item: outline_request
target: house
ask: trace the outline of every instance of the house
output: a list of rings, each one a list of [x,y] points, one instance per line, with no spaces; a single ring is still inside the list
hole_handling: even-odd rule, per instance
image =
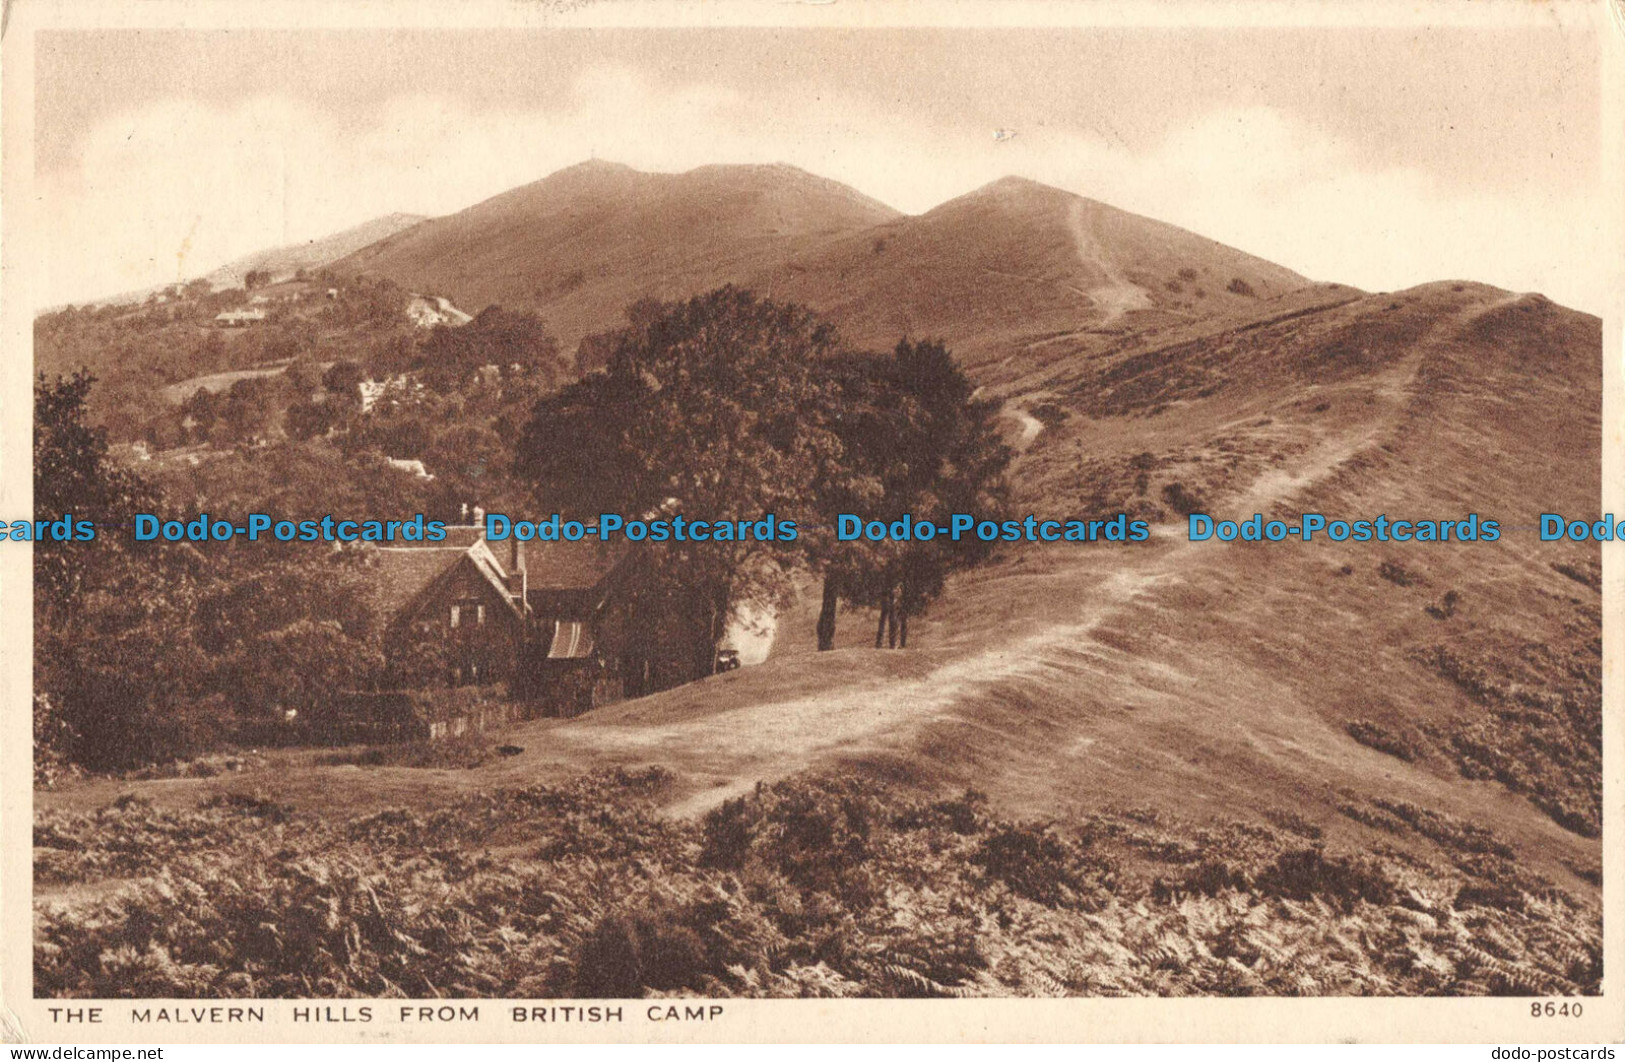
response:
[[[225,327],[245,327],[265,320],[267,315],[263,309],[248,309],[246,310],[229,310],[216,315],[214,319],[216,324]]]
[[[397,400],[402,400],[414,396],[422,391],[422,387],[404,373],[379,380],[371,379],[360,381],[358,386],[360,409],[363,414],[372,412],[379,401],[388,397]]]
[[[422,460],[418,459],[408,459],[386,458],[387,464],[393,468],[411,474],[420,479],[427,481],[435,479],[434,475],[428,471]]]
[[[369,547],[368,564],[375,574],[374,606],[386,631],[386,649],[402,674],[416,674],[420,681],[440,677],[451,686],[506,683],[513,695],[538,703],[542,714],[570,715],[620,697],[620,686],[606,640],[606,607],[626,566],[628,552],[593,542],[487,542],[478,509],[474,525],[449,527],[440,542],[399,542]],[[441,675],[423,674],[423,668],[443,668]]]

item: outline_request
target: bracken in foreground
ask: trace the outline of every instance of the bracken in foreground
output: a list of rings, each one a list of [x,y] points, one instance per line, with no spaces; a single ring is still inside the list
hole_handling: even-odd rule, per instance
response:
[[[35,993],[55,997],[626,997],[643,995],[800,996],[1463,994],[1596,994],[1601,981],[1600,918],[1595,907],[1518,868],[1493,840],[1412,807],[1347,809],[1415,829],[1447,853],[1437,866],[1395,849],[1367,854],[1334,853],[1296,831],[1245,823],[1200,830],[1132,810],[1052,824],[998,821],[977,794],[931,803],[844,778],[802,777],[763,787],[693,823],[661,817],[654,802],[674,781],[655,768],[592,774],[564,787],[538,786],[473,797],[430,815],[395,810],[328,825],[285,806],[239,797],[178,814],[128,800],[91,815],[45,815],[36,825],[36,884],[52,896],[37,903]]]

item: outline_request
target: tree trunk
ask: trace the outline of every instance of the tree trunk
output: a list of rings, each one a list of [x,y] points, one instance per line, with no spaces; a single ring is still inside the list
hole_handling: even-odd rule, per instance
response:
[[[889,600],[883,598],[881,604],[874,642],[874,648],[881,649],[884,645],[884,639],[890,608]]]
[[[901,597],[896,586],[888,589],[887,599],[888,603],[887,630],[887,647],[893,649],[897,648],[898,628],[898,620],[902,607]]]
[[[899,622],[899,648],[907,649],[908,631],[908,622],[909,616],[906,610],[904,611]]]
[[[827,651],[833,649],[836,628],[839,593],[839,584],[838,575],[833,570],[826,573],[823,584],[822,604],[816,630],[818,651]]]
[[[723,610],[719,606],[717,599],[713,596],[709,611],[707,643],[705,647],[706,658],[703,673],[714,676],[717,672],[717,646],[723,636],[722,621]]]

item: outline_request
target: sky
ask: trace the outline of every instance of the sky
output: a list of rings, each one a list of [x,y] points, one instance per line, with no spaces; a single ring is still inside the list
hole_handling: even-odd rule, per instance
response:
[[[851,29],[384,31],[52,31],[37,38],[35,184],[53,233],[43,303],[82,301],[198,275],[258,249],[319,237],[391,212],[443,215],[590,157],[668,172],[711,163],[788,162],[916,214],[1004,175],[1021,175],[1199,232],[1317,279],[1388,291],[1436,279],[1476,279],[1600,313],[1610,298],[1603,161],[1598,41],[1583,28],[925,30]]]

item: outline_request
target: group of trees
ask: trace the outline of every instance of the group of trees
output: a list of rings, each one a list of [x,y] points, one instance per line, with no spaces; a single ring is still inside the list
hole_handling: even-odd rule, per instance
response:
[[[832,328],[803,309],[727,287],[689,300],[641,308],[624,330],[598,340],[605,367],[541,399],[517,442],[516,468],[548,511],[645,515],[678,513],[710,520],[755,521],[769,513],[798,523],[797,541],[666,542],[648,549],[628,606],[633,674],[657,674],[656,686],[708,673],[729,619],[752,607],[780,605],[797,570],[823,573],[824,605],[817,632],[820,649],[832,648],[839,601],[880,608],[879,644],[906,646],[908,620],[939,594],[949,571],[978,559],[978,547],[932,542],[838,542],[834,517],[842,511],[890,521],[905,514],[934,521],[955,510],[995,514],[1002,503],[1002,474],[1010,456],[993,427],[994,407],[972,398],[972,388],[941,343],[902,342],[889,356],[847,351]]]
[[[36,381],[34,450],[35,512],[90,520],[99,528],[96,540],[35,543],[35,724],[37,768],[47,773],[63,761],[108,770],[195,753],[241,735],[289,710],[300,712],[331,693],[386,680],[377,617],[366,607],[370,586],[362,555],[310,544],[132,543],[128,529],[136,512],[189,520],[202,507],[218,514],[264,511],[306,516],[395,505],[397,497],[357,497],[332,462],[267,461],[248,465],[257,478],[187,480],[176,493],[201,504],[177,505],[155,485],[109,456],[106,432],[89,424],[87,402],[94,380],[82,374]]]
[[[956,512],[996,518],[1006,503],[1003,473],[1010,457],[995,428],[996,404],[974,398],[974,389],[941,342],[914,342],[904,339],[889,357],[849,356],[833,366],[826,414],[841,444],[841,459],[828,465],[816,488],[820,536],[812,540],[813,556],[823,574],[822,604],[816,631],[819,650],[832,649],[840,600],[877,609],[876,647],[907,647],[908,622],[941,593],[947,573],[983,559],[992,547],[977,540],[953,543],[944,538],[904,541],[859,539],[841,542],[833,535],[839,513],[852,513],[890,525],[904,518],[942,525]]]
[[[215,441],[209,434],[184,427],[193,414],[165,397],[164,389],[210,374],[266,369],[279,363],[323,364],[346,359],[362,364],[406,364],[417,349],[417,330],[404,313],[410,294],[385,280],[324,275],[312,279],[304,301],[271,303],[267,319],[247,328],[225,330],[214,324],[217,313],[242,306],[249,294],[242,288],[214,291],[207,281],[195,281],[167,302],[68,308],[39,316],[34,325],[36,368],[52,376],[87,369],[99,382],[86,407],[90,420],[107,429],[112,442],[144,441],[160,449],[196,441]],[[309,392],[264,386],[253,394],[247,386],[238,394],[264,409],[253,418],[277,435],[284,408]],[[329,286],[340,292],[335,300],[324,297]]]
[[[819,648],[831,648],[840,602],[879,610],[876,644],[907,646],[908,625],[941,591],[948,574],[987,548],[971,543],[836,541],[833,517],[846,511],[889,522],[905,514],[937,522],[956,510],[998,515],[1007,450],[998,442],[992,416],[940,343],[903,342],[883,356],[846,349],[832,328],[805,310],[727,288],[677,303],[639,302],[624,327],[595,340],[603,367],[567,383],[557,345],[536,315],[490,308],[460,329],[437,328],[421,339],[371,348],[387,365],[299,356],[283,371],[192,396],[181,410],[201,439],[229,443],[260,436],[262,445],[227,448],[201,462],[155,462],[145,478],[109,456],[107,431],[96,423],[91,375],[40,377],[36,388],[35,467],[37,512],[92,520],[105,530],[95,543],[39,543],[36,585],[36,719],[43,763],[56,753],[96,769],[185,754],[336,691],[429,677],[386,660],[363,551],[277,543],[132,543],[119,528],[138,510],[181,517],[269,512],[294,520],[336,513],[413,514],[454,521],[466,501],[498,511],[683,516],[717,521],[796,520],[797,541],[668,542],[643,549],[616,617],[629,653],[620,663],[634,693],[708,674],[729,621],[748,609],[780,606],[798,574],[823,577],[824,607],[817,633]],[[408,375],[410,387],[361,416],[355,384],[391,369]],[[435,475],[427,480],[390,466],[384,457],[422,459]]]

